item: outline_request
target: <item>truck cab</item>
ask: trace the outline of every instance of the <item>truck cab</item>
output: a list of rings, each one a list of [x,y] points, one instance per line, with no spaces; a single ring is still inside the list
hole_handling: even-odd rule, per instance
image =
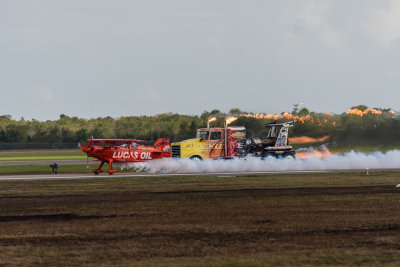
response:
[[[211,159],[232,158],[235,154],[235,150],[237,146],[235,139],[244,138],[245,134],[245,127],[228,127],[227,129],[219,127],[220,128],[201,128],[197,130],[196,138],[185,140],[181,142],[176,142],[171,145],[173,158],[189,158],[195,160]],[[227,141],[225,137],[225,136],[227,136]]]

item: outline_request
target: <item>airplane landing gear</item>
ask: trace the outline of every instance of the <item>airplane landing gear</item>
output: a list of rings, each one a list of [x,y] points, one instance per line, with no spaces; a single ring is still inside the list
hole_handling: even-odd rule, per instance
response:
[[[102,161],[97,169],[93,169],[92,172],[97,175],[102,172],[104,171],[102,170],[101,169],[104,163],[104,161]]]
[[[116,172],[118,171],[113,169],[108,169],[110,170],[107,170],[107,174],[108,172],[110,176],[111,175],[115,173]]]
[[[118,171],[113,169],[112,168],[112,162],[110,159],[109,164],[109,169],[107,170],[107,174],[108,172],[110,176],[111,175],[115,173],[116,172]]]
[[[94,174],[98,175],[98,174],[103,172],[103,170],[98,170],[96,169],[92,171]]]
[[[98,174],[103,172],[103,170],[101,170],[102,166],[104,165],[105,161],[102,161],[97,169],[93,169],[92,172],[97,175],[98,175]],[[107,171],[107,173],[111,175],[115,173],[116,172],[118,171],[113,169],[112,168],[112,161],[110,161],[108,162],[110,167],[109,168]]]

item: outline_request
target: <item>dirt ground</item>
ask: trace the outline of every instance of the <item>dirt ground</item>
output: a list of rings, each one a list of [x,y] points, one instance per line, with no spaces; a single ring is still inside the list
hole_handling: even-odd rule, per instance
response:
[[[204,266],[333,265],[383,265],[396,266],[400,264],[400,191],[396,190],[393,184],[373,185],[339,185],[296,187],[268,187],[270,177],[253,177],[251,181],[257,181],[257,186],[234,186],[247,177],[232,178],[233,183],[215,187],[211,178],[191,184],[175,182],[173,187],[162,187],[169,181],[161,181],[159,185],[154,181],[135,181],[131,179],[74,181],[6,182],[0,184],[0,265],[82,265]]]

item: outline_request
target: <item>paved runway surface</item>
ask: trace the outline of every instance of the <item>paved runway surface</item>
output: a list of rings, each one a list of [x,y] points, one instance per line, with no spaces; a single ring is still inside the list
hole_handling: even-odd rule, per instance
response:
[[[160,177],[183,176],[206,176],[229,177],[249,175],[263,175],[286,174],[295,174],[318,173],[328,173],[351,172],[361,172],[365,173],[367,171],[364,169],[346,169],[344,170],[313,170],[291,171],[257,171],[235,172],[213,172],[191,173],[149,173],[145,172],[131,173],[117,173],[110,175],[107,173],[102,173],[98,175],[94,175],[92,172],[77,174],[70,174],[28,175],[8,175],[0,176],[0,181],[19,180],[23,181],[30,180],[50,180],[73,179],[83,179],[106,178],[114,178],[129,177],[133,178],[146,177]],[[400,169],[369,169],[369,172],[384,171],[400,171]]]
[[[338,169],[334,170],[306,170],[292,171],[294,170],[286,171],[256,171],[234,172],[199,172],[175,173],[155,172],[157,173],[145,172],[117,173],[110,175],[106,172],[96,175],[89,171],[87,173],[75,174],[56,174],[26,175],[0,175],[0,181],[13,180],[47,180],[70,179],[82,179],[105,178],[130,177],[134,178],[137,177],[157,177],[180,176],[210,176],[227,177],[249,175],[262,175],[285,174],[323,173],[348,172],[366,172],[366,169]],[[55,163],[60,165],[77,164],[86,164],[86,160],[57,160],[53,161],[0,161],[0,166],[36,165],[47,165]],[[400,169],[369,169],[368,172],[381,171],[400,171]],[[98,161],[90,160],[89,163],[98,163]]]

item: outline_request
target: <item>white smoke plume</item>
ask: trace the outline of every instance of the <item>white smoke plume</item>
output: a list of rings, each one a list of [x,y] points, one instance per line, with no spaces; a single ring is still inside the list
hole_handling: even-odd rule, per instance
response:
[[[337,154],[333,154],[328,157],[324,158],[313,156],[307,158],[287,159],[274,159],[262,160],[258,158],[248,157],[244,159],[222,160],[207,160],[196,162],[186,158],[180,159],[163,159],[144,162],[132,163],[127,163],[116,165],[123,169],[126,168],[136,171],[177,173],[191,173],[214,172],[230,172],[253,171],[295,171],[318,170],[372,169],[385,169],[400,168],[400,150],[393,150],[385,153],[379,152],[369,153],[349,152],[341,155]]]

